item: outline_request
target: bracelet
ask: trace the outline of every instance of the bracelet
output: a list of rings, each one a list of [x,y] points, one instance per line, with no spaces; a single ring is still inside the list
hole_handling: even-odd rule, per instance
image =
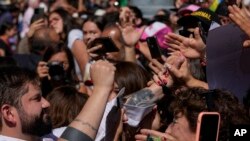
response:
[[[77,129],[76,129],[72,127],[67,127],[66,129],[61,136],[61,138],[62,138],[69,141],[92,141],[94,140],[89,137],[89,136],[82,132]]]

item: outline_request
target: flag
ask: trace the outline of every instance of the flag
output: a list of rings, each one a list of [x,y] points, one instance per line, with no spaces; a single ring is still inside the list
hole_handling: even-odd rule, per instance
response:
[[[123,7],[128,5],[128,0],[119,0],[119,3],[120,7]]]
[[[210,7],[208,8],[212,11],[215,12],[219,5],[223,0],[214,0]]]

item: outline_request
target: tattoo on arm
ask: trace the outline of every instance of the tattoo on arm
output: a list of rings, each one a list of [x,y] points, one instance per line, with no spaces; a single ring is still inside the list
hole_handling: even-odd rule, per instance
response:
[[[79,122],[83,125],[85,125],[92,129],[94,131],[98,131],[98,129],[97,129],[89,123],[87,122],[85,122],[79,119],[75,119],[74,121]]]

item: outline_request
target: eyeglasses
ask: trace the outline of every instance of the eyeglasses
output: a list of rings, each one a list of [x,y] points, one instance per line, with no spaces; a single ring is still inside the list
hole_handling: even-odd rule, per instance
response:
[[[191,32],[185,29],[181,30],[179,30],[179,34],[185,37],[190,37],[191,34],[194,38],[194,32]]]

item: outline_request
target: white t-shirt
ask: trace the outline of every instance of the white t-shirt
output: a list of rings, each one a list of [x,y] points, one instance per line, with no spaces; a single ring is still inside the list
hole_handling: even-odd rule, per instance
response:
[[[1,135],[0,136],[0,141],[26,141],[21,139],[20,139],[7,136]]]
[[[78,39],[81,40],[83,40],[83,32],[79,29],[73,29],[69,32],[68,37],[68,46],[71,50],[72,49],[74,41]]]
[[[76,40],[83,40],[83,32],[79,29],[73,29],[69,32],[68,37],[68,45],[67,45],[71,50],[73,47],[73,45]],[[74,59],[76,73],[79,79],[82,80],[82,77],[80,69],[78,64],[75,58]]]
[[[64,126],[66,127],[62,127],[53,129],[52,133],[54,133],[52,134],[59,138],[66,129],[68,127]]]

